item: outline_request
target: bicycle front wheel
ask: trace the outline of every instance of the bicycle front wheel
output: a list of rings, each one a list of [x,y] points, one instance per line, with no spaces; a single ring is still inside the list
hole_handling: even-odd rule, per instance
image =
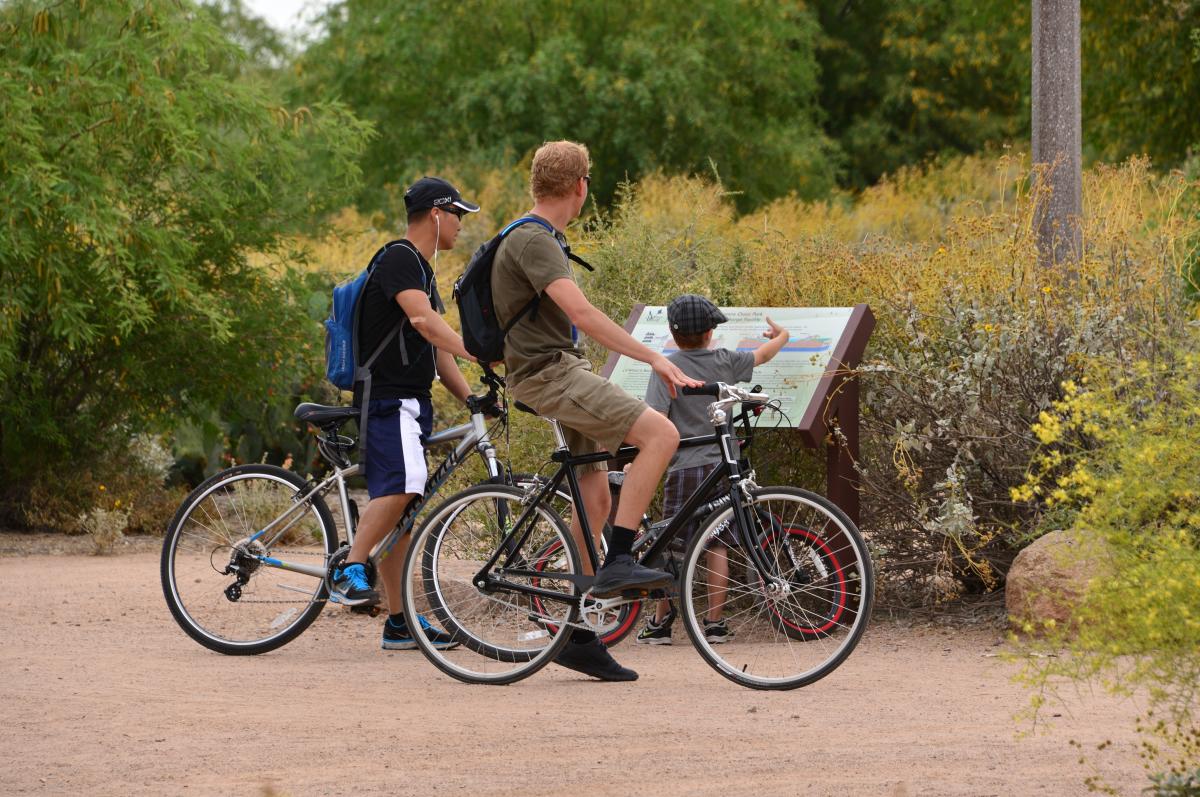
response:
[[[746,539],[738,531],[731,506],[713,514],[685,552],[682,576],[682,603],[686,629],[699,654],[722,675],[742,685],[758,689],[792,689],[810,684],[829,674],[846,659],[861,638],[870,615],[874,585],[871,561],[861,533],[843,512],[826,499],[808,491],[787,487],[766,487],[753,490]],[[768,570],[764,574],[745,548],[747,538],[756,546]]]
[[[571,581],[560,577],[579,573],[579,557],[572,537],[556,513],[540,504],[485,577],[480,573],[525,510],[523,489],[497,485],[477,485],[451,497],[428,516],[410,544],[403,571],[403,599],[406,616],[427,616],[439,623],[458,645],[451,648],[438,648],[423,634],[414,635],[420,649],[439,670],[468,683],[505,684],[525,678],[553,660],[570,635],[569,621],[579,598]],[[537,599],[521,588],[545,590]]]
[[[307,489],[303,479],[291,471],[268,465],[243,465],[226,470],[205,481],[186,498],[168,527],[161,557],[161,579],[166,601],[174,618],[188,635],[209,649],[228,655],[260,654],[277,648],[297,637],[320,614],[327,597],[324,575],[326,562],[337,546],[336,527],[326,504],[318,495],[298,504]]]

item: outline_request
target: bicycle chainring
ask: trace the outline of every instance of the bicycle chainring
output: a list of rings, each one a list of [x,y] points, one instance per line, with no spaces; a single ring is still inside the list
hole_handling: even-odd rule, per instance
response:
[[[583,626],[600,635],[607,633],[619,621],[620,611],[624,605],[635,602],[641,599],[632,599],[621,596],[617,596],[609,598],[598,598],[592,597],[590,589],[579,598],[579,616]]]

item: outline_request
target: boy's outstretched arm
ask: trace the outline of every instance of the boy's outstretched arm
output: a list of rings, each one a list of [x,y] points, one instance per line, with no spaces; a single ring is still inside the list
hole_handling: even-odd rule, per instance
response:
[[[769,328],[763,335],[769,339],[767,343],[754,350],[754,363],[756,367],[769,361],[776,356],[789,339],[790,335],[788,331],[777,324],[768,316],[766,320]]]

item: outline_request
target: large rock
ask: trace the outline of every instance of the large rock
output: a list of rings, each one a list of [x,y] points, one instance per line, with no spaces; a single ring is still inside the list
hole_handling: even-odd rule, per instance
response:
[[[1037,539],[1017,555],[1008,573],[1006,581],[1006,607],[1010,621],[1016,630],[1040,634],[1049,628],[1070,628],[1073,624],[1074,609],[1086,588],[1088,581],[1104,572],[1106,558],[1102,545],[1092,537],[1081,536],[1078,532],[1052,531]]]

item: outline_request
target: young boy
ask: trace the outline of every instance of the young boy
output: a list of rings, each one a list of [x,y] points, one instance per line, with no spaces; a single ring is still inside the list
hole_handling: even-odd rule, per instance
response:
[[[770,361],[788,341],[789,333],[767,317],[767,342],[751,353],[721,348],[710,348],[714,328],[727,320],[718,307],[701,295],[685,294],[674,299],[667,308],[668,324],[679,351],[668,358],[689,375],[707,382],[736,383],[750,381],[754,367]],[[691,494],[720,462],[720,453],[714,445],[679,450],[671,463],[664,488],[664,518],[677,513]],[[681,438],[710,434],[712,427],[707,416],[707,407],[714,400],[707,396],[681,396],[671,399],[660,382],[652,380],[645,402],[651,407],[667,415],[677,428]],[[705,638],[712,644],[727,642],[734,635],[721,616],[728,582],[727,547],[716,541],[707,555],[707,566],[712,574],[709,586],[709,608],[704,621]],[[637,636],[637,644],[671,645],[671,626],[677,612],[668,600],[658,602],[655,614]],[[685,530],[686,540],[696,533],[698,524],[692,523]]]

